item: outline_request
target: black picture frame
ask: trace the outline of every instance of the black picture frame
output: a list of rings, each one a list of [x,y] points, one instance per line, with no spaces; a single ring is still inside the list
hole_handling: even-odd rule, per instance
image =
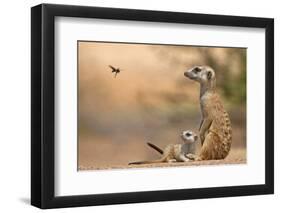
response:
[[[200,14],[157,11],[106,8],[98,7],[76,6],[46,4],[42,4],[31,8],[31,204],[37,207],[45,209],[52,208],[114,204],[148,202],[176,200],[206,198],[268,194],[274,193],[274,19],[264,18]],[[63,196],[56,197],[54,194],[55,184],[54,178],[55,178],[54,162],[55,107],[54,62],[55,58],[54,49],[54,19],[59,16],[70,17],[93,18],[152,22],[173,23],[209,25],[224,26],[231,26],[255,28],[261,28],[265,29],[266,38],[265,59],[266,108],[265,112],[266,116],[265,157],[265,184],[257,185],[236,186],[192,189],[184,189],[122,193]]]

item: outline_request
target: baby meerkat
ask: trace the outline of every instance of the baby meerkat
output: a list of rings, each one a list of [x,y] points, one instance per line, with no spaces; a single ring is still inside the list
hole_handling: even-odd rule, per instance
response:
[[[169,144],[163,151],[158,147],[155,145],[148,143],[149,146],[153,148],[160,153],[163,154],[161,158],[157,160],[145,161],[133,162],[129,163],[129,165],[136,164],[149,164],[153,163],[172,162],[186,162],[191,160],[186,157],[189,154],[194,154],[195,152],[195,142],[197,141],[198,137],[196,134],[191,131],[187,130],[182,132],[181,137],[183,141],[183,144]]]
[[[222,103],[216,90],[216,78],[215,73],[213,69],[207,66],[196,66],[191,69],[185,72],[184,75],[190,79],[200,83],[200,102],[202,118],[201,123],[199,129],[200,133],[200,137],[202,146],[198,157],[196,156],[188,155],[188,158],[192,159],[201,160],[207,160],[224,159],[228,154],[231,148],[232,134],[230,119],[228,114],[225,110]]]

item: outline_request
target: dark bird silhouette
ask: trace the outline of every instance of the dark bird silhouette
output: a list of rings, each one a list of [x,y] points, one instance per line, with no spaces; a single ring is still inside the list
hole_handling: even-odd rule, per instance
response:
[[[112,69],[112,73],[115,73],[115,79],[117,75],[117,74],[121,72],[122,71],[118,68],[116,68],[114,67],[110,65],[108,66]]]

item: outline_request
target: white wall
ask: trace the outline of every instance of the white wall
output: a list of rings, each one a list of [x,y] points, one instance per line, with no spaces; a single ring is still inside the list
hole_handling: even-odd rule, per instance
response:
[[[1,1],[0,13],[1,17],[0,50],[0,95],[1,99],[0,108],[0,141],[1,145],[0,152],[1,167],[0,190],[0,206],[1,212],[10,212],[14,211],[29,212],[38,212],[39,210],[29,205],[30,187],[30,7],[42,2],[37,0],[21,1],[17,1]],[[204,1],[200,0],[192,1],[185,0],[155,1],[146,1],[142,0],[134,1],[119,1],[109,0],[105,1],[83,0],[78,1],[70,0],[50,1],[46,0],[45,3],[77,4],[85,5],[130,8],[142,9],[163,10],[202,13],[236,15],[268,17],[275,17],[275,58],[279,59],[281,51],[280,39],[281,37],[281,27],[280,23],[281,19],[280,7],[277,0],[257,1],[234,0],[230,1],[220,0]],[[94,211],[105,212],[119,211],[126,212],[138,211],[143,212],[152,210],[166,212],[176,211],[191,212],[232,212],[259,211],[269,212],[280,208],[281,190],[281,169],[280,171],[281,154],[279,141],[281,140],[280,135],[275,135],[275,159],[275,173],[275,195],[228,198],[152,203],[79,208],[52,210],[58,212],[90,212]],[[281,87],[276,84],[275,107],[275,126],[276,133],[281,126],[280,120],[281,98],[279,94]],[[274,81],[280,83],[281,79],[281,74],[277,71],[281,69],[280,60],[276,60],[275,70],[277,70]]]

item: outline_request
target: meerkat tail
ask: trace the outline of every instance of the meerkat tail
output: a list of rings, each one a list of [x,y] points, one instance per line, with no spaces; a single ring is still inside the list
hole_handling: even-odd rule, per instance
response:
[[[160,163],[164,161],[161,159],[158,160],[147,161],[143,161],[131,162],[127,165],[138,165],[145,164]]]
[[[149,146],[161,154],[163,154],[163,150],[157,146],[151,143],[147,142],[148,147]]]

